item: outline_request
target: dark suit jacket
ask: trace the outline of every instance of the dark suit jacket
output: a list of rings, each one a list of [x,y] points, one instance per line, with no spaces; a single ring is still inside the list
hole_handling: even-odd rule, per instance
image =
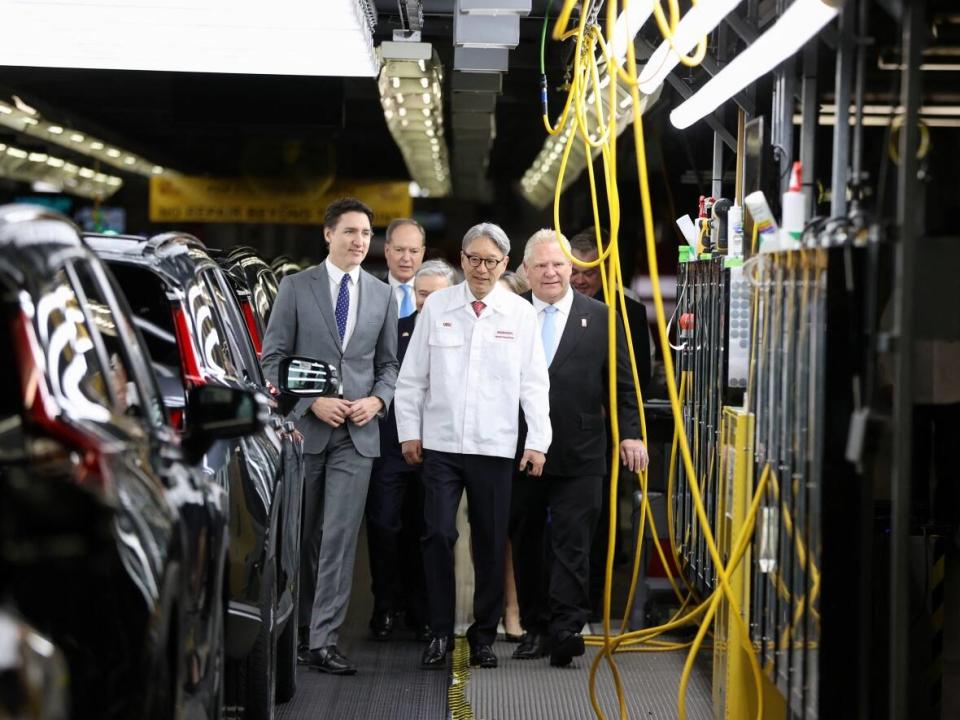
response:
[[[550,387],[550,415],[553,437],[544,470],[546,474],[561,476],[606,475],[608,466],[608,442],[605,412],[608,402],[607,362],[608,356],[607,306],[574,291],[571,310],[549,369]],[[622,327],[618,321],[617,340],[617,363],[618,415],[621,438],[640,438],[639,413],[631,375],[625,337]],[[528,292],[522,296],[532,303],[532,295]]]
[[[641,390],[645,394],[652,376],[650,350],[650,336],[648,328],[648,322],[645,305],[629,297],[624,296],[633,344]],[[602,290],[594,298],[603,303]],[[616,307],[618,316],[622,317],[618,301]]]
[[[380,419],[380,434],[381,456],[384,460],[398,460],[408,470],[412,469],[403,459],[400,447],[393,402],[391,402],[387,415]],[[398,333],[397,356],[398,362],[401,366],[415,327],[417,312],[398,320]]]

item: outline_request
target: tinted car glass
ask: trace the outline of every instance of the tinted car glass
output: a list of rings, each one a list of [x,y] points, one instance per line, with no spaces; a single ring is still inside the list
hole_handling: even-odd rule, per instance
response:
[[[180,354],[176,339],[171,302],[168,300],[164,281],[150,270],[134,266],[117,263],[108,263],[117,283],[121,287],[130,307],[135,322],[146,344],[154,374],[168,408],[183,407],[185,400]]]
[[[17,311],[14,305],[5,303],[0,314],[0,343],[9,351],[0,353],[0,464],[12,456],[20,457],[22,450],[23,441],[21,412],[23,405],[23,400],[20,382],[20,375],[15,352],[13,352],[15,340],[12,336],[12,316]]]
[[[180,358],[176,340],[171,306],[162,279],[149,270],[134,266],[115,263],[108,263],[112,272],[125,295],[149,350],[153,362],[179,368]]]
[[[36,307],[36,326],[39,340],[45,351],[49,364],[48,373],[53,391],[62,405],[72,416],[102,422],[110,422],[112,405],[108,380],[77,297],[64,270],[60,270],[53,277],[52,281],[40,290]]]
[[[116,414],[134,416],[149,423],[153,427],[160,427],[164,422],[164,408],[143,374],[137,371],[138,365],[143,368],[144,358],[130,356],[139,350],[135,334],[126,317],[115,305],[113,299],[108,297],[105,291],[106,278],[97,274],[93,267],[85,262],[77,262],[72,266],[86,300],[86,310],[90,321],[99,334],[107,354],[113,386]]]

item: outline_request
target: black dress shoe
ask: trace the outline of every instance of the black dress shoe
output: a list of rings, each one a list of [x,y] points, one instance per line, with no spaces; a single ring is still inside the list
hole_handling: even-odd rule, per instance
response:
[[[332,645],[317,649],[311,649],[309,652],[309,666],[319,671],[335,675],[352,675],[356,673],[357,669],[347,658],[340,654],[336,646]]]
[[[421,661],[422,667],[444,667],[446,663],[446,658],[449,647],[450,638],[443,636],[434,636],[430,641],[428,646],[422,655]]]
[[[567,631],[561,631],[553,640],[550,653],[550,665],[556,667],[564,667],[570,664],[573,658],[584,654],[585,650],[584,642],[582,636],[578,633],[574,633]]]
[[[395,619],[393,613],[389,612],[380,612],[373,615],[369,624],[373,640],[384,641],[390,638],[393,632],[395,624]]]
[[[471,646],[469,662],[471,666],[478,666],[482,668],[496,668],[498,665],[498,659],[492,648],[489,644],[479,644]]]
[[[523,635],[518,646],[512,654],[512,659],[529,660],[541,658],[547,654],[545,644],[546,638],[540,634],[527,632]]]

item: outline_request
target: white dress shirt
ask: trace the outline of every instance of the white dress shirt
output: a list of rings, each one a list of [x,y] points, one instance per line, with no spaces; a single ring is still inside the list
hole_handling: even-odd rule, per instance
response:
[[[404,297],[404,291],[402,286],[408,287],[411,299],[412,306],[415,310],[416,304],[416,298],[414,290],[413,277],[407,283],[402,283],[393,276],[392,273],[388,273],[388,283],[392,290],[397,303],[398,315],[401,310]]]
[[[545,355],[551,358],[555,356],[571,310],[574,291],[572,287],[568,287],[567,293],[553,304],[557,311],[553,321],[555,325],[554,344],[552,348],[544,348]],[[532,294],[533,306],[537,313],[538,325],[542,337],[542,331],[545,315],[544,309],[549,304],[542,301]]]
[[[528,427],[525,448],[546,453],[552,437],[549,415],[549,379],[534,307],[530,303],[498,285],[482,300],[486,305],[478,319],[470,303],[475,299],[466,282],[432,293],[422,307],[398,378],[394,400],[399,441],[421,439],[424,449],[455,453],[512,458],[516,456],[521,407]]]
[[[360,267],[358,266],[348,272],[350,279],[348,283],[349,303],[348,313],[345,331],[341,347],[345,350],[356,324],[357,318],[358,292],[358,286]],[[325,263],[330,285],[331,307],[335,315],[341,280],[345,273],[331,262],[328,257]]]

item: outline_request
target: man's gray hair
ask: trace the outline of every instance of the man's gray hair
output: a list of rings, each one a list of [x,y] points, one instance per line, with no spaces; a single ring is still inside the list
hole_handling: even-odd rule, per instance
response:
[[[523,260],[525,264],[529,263],[533,254],[534,248],[538,246],[553,243],[557,243],[570,252],[570,244],[566,237],[552,229],[546,228],[537,231],[529,238],[525,246],[524,251]]]
[[[424,262],[416,272],[414,278],[414,285],[419,277],[424,276],[432,276],[445,278],[449,286],[455,285],[459,281],[458,276],[454,268],[445,261],[439,259],[435,259]]]
[[[407,225],[415,227],[420,232],[422,245],[425,245],[425,231],[421,224],[412,218],[398,218],[391,221],[386,229],[385,238],[385,243],[389,244],[391,241],[393,233],[397,228]]]
[[[462,248],[465,251],[470,244],[479,237],[486,237],[493,241],[504,256],[509,255],[511,245],[508,237],[504,231],[498,225],[491,223],[480,223],[470,228],[463,237]]]

